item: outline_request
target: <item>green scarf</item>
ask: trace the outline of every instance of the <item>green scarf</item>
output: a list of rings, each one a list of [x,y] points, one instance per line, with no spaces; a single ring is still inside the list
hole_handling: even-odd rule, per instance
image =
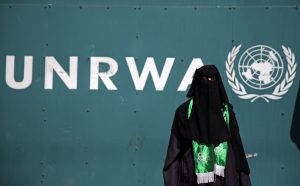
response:
[[[197,176],[197,184],[213,182],[215,181],[215,175],[221,176],[224,177],[224,172],[226,163],[226,159],[228,146],[227,141],[224,142],[215,147],[212,145],[205,145],[192,140],[194,158],[195,166],[195,172]],[[229,123],[229,116],[228,107],[226,104],[224,105],[223,116],[225,121],[228,127]],[[193,103],[193,99],[191,99],[189,104],[188,113],[188,118],[190,118],[191,110],[192,112]]]

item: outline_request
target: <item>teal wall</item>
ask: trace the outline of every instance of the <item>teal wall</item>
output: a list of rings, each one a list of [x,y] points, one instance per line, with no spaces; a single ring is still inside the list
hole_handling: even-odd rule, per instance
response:
[[[267,45],[279,52],[285,65],[284,74],[287,70],[287,63],[281,45],[290,47],[295,56],[295,64],[300,58],[300,1],[191,1],[172,1],[166,0],[148,1],[79,1],[66,0],[62,1],[17,1],[1,0],[0,6],[0,186],[35,186],[39,185],[56,186],[120,186],[156,186],[163,185],[162,170],[175,109],[186,100],[186,91],[176,91],[193,58],[201,58],[204,64],[215,64],[220,70],[226,90],[233,105],[239,122],[241,134],[251,169],[251,178],[254,186],[267,186],[300,185],[299,175],[300,157],[299,141],[293,141],[290,134],[294,115],[294,128],[299,129],[299,120],[294,112],[299,83],[299,67],[296,68],[296,74],[292,85],[282,99],[266,101],[260,98],[252,102],[248,99],[240,99],[227,82],[225,63],[228,54],[234,46],[242,45],[234,63],[236,64],[244,51],[250,47],[257,45]],[[160,75],[166,58],[176,58],[163,91],[156,91],[150,75],[143,90],[136,90],[125,57],[134,57],[139,73],[143,68],[147,57],[153,57]],[[45,56],[53,56],[68,73],[70,56],[78,56],[78,80],[76,89],[69,89],[54,72],[53,90],[44,89],[45,73]],[[118,89],[109,91],[100,79],[98,90],[90,90],[90,60],[91,56],[104,56],[113,58],[118,64],[118,71],[111,79]],[[9,54],[15,56],[15,81],[22,81],[24,68],[24,56],[33,56],[33,73],[32,82],[29,87],[20,90],[9,87],[6,82],[6,58]],[[275,87],[262,91],[252,89],[243,84],[249,93],[260,94],[272,93]],[[109,67],[100,65],[100,71],[106,71]],[[293,131],[297,140],[298,131]],[[285,80],[282,76],[279,83]],[[238,72],[237,65],[233,68]]]

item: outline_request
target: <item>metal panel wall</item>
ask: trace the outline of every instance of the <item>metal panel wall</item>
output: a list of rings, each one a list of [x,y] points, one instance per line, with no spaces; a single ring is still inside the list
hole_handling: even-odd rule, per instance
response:
[[[288,62],[281,46],[289,47],[295,55],[294,68],[300,54],[300,18],[299,1],[216,1],[212,2],[190,1],[154,1],[150,2],[130,1],[100,1],[81,1],[0,1],[0,8],[0,166],[0,186],[33,186],[37,185],[88,186],[96,185],[107,186],[163,185],[162,170],[175,109],[186,100],[186,92],[177,90],[191,62],[196,58],[201,58],[204,64],[214,64],[219,68],[228,94],[236,112],[245,149],[248,154],[252,181],[254,186],[266,186],[299,185],[298,172],[300,163],[299,136],[299,118],[294,112],[297,93],[299,94],[299,68],[288,70]],[[283,75],[277,84],[285,80],[284,74],[288,73],[288,78],[294,80],[291,87],[281,86],[289,90],[278,100],[258,98],[254,101],[239,98],[227,81],[225,61],[232,48],[241,44],[240,52],[236,54],[234,70],[239,81],[247,89],[247,94],[271,94],[275,87],[263,91],[247,86],[238,75],[238,61],[246,50],[253,46],[266,45],[271,47],[280,54],[284,64]],[[125,57],[134,57],[140,75],[148,58],[152,57],[160,75],[167,58],[176,58],[163,90],[157,91],[150,75],[143,89],[137,91]],[[90,90],[91,59],[94,56],[110,57],[118,63],[117,72],[110,78],[118,90],[109,90],[100,78],[98,90]],[[69,60],[70,56],[78,56],[78,67],[77,88],[71,89],[67,87],[58,74],[53,73],[53,89],[45,89],[45,81],[49,84],[49,79],[45,78],[45,57],[53,56],[68,74],[70,65]],[[24,56],[33,57],[32,81],[28,87],[18,89],[10,87],[6,80],[8,61],[7,56],[15,56],[14,80],[22,82],[24,73]],[[99,71],[105,73],[110,67],[101,63]],[[290,133],[294,135],[294,142]]]

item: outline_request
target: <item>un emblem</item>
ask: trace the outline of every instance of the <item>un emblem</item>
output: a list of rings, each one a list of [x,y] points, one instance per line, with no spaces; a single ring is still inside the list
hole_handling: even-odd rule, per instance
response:
[[[261,90],[266,90],[274,86],[273,92],[270,94],[249,94],[246,90],[243,84],[238,81],[234,68],[234,62],[236,57],[239,52],[241,45],[237,46],[234,46],[230,53],[229,53],[226,62],[225,60],[226,70],[226,74],[228,78],[228,82],[232,89],[240,98],[245,99],[251,99],[251,103],[257,99],[262,98],[268,103],[270,99],[273,100],[281,99],[283,95],[287,93],[289,88],[292,86],[296,73],[296,67],[295,56],[291,49],[284,46],[282,46],[283,52],[285,54],[287,63],[287,70],[285,71],[283,60],[279,53],[274,49],[268,46],[264,45],[257,45],[249,48],[244,52],[242,54],[238,62],[238,72],[240,77],[244,84],[254,89]],[[284,78],[281,77],[284,75]]]

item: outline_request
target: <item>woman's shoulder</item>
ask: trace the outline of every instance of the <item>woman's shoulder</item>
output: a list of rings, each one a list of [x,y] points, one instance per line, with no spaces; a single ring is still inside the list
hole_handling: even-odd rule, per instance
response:
[[[177,107],[176,112],[185,113],[187,113],[190,102],[191,99],[190,99],[186,101]]]

